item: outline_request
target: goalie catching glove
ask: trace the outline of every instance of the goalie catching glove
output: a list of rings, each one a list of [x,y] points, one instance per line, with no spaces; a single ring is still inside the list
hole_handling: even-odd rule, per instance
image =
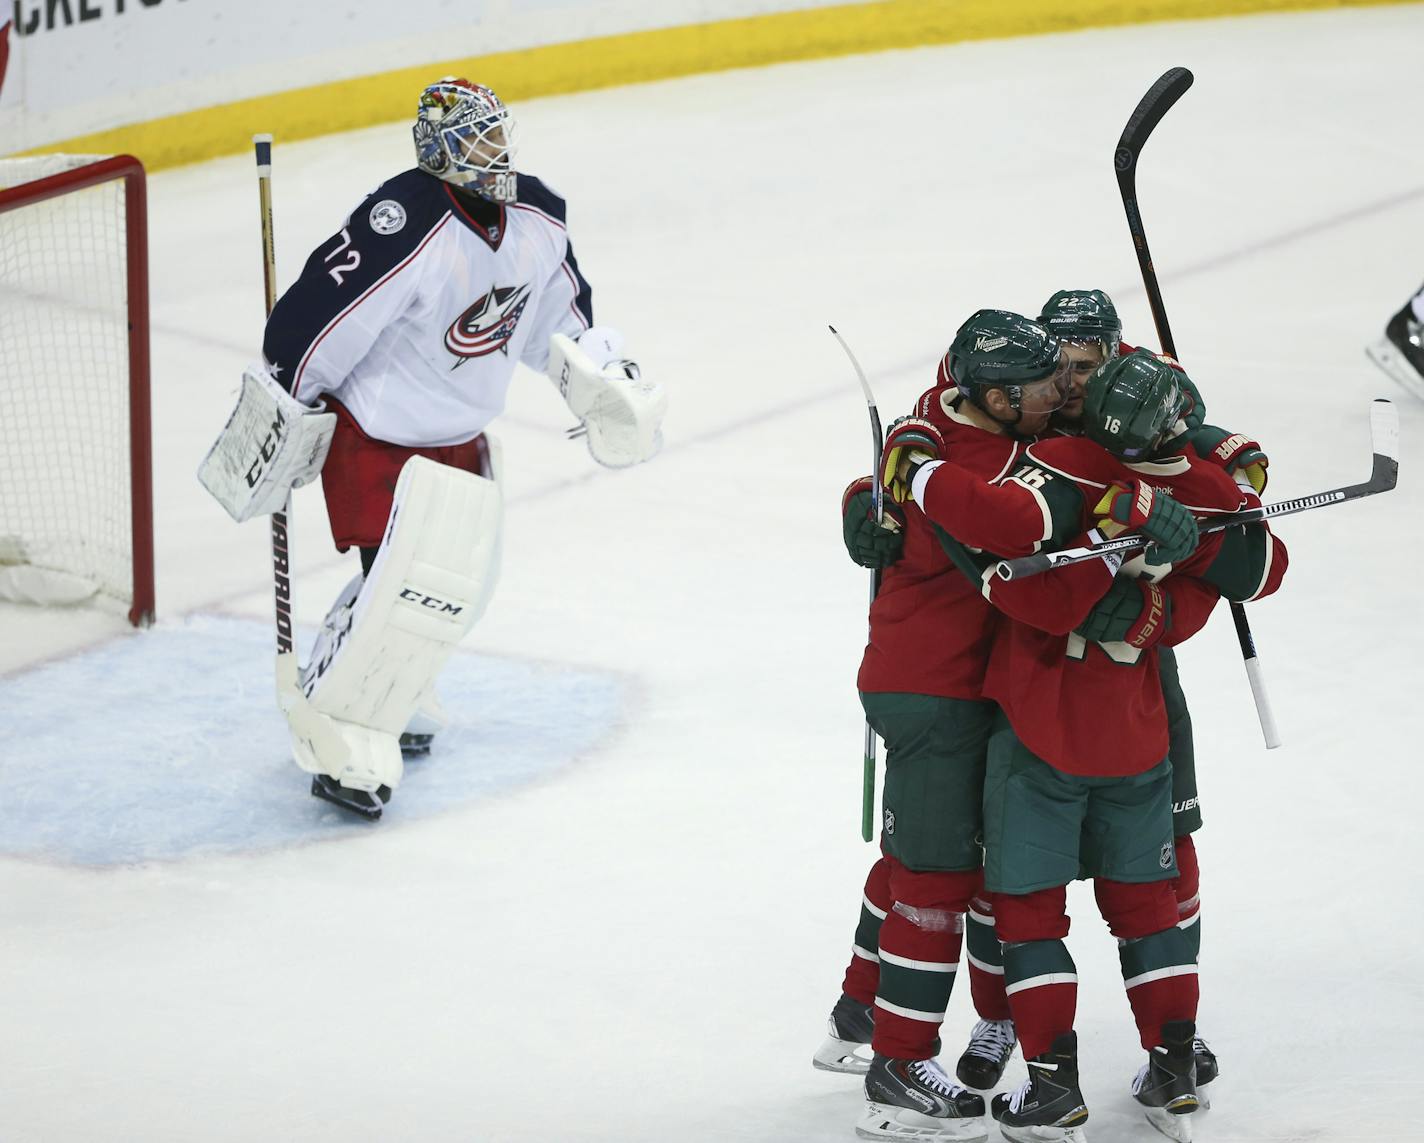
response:
[[[310,482],[320,473],[330,447],[336,421],[335,414],[301,404],[282,388],[264,364],[253,364],[244,371],[241,390],[236,407],[197,472],[201,483],[237,522],[282,510],[290,490]]]
[[[637,364],[620,356],[623,338],[615,331],[601,326],[586,330],[576,342],[561,333],[551,337],[548,373],[580,424],[580,435],[585,435],[591,455],[602,466],[617,468],[628,467],[651,459],[663,444],[660,427],[667,405],[666,394],[660,384],[642,379]]]

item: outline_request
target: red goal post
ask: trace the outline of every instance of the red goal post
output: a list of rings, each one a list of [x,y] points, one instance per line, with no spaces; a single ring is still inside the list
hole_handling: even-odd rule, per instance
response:
[[[142,164],[133,157],[45,155],[0,160],[0,598],[49,605],[94,601],[124,606],[135,627],[152,623],[155,610],[152,501],[146,180]]]

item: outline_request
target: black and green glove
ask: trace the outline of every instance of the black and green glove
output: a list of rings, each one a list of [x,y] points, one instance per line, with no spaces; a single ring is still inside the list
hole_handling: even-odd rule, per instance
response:
[[[842,502],[843,536],[848,554],[855,563],[869,569],[882,569],[896,562],[902,553],[904,541],[904,517],[900,508],[887,496],[882,504],[883,520],[877,523],[874,517],[872,478],[863,477],[851,483],[844,492]]]
[[[1241,433],[1232,433],[1213,425],[1202,425],[1187,435],[1189,447],[1201,458],[1221,466],[1231,475],[1244,477],[1259,495],[1263,493],[1267,482],[1269,460],[1258,442]]]
[[[1200,537],[1197,522],[1188,509],[1174,500],[1168,492],[1143,481],[1135,480],[1130,483],[1118,481],[1110,485],[1094,510],[1098,528],[1111,539],[1125,531],[1136,531],[1152,541],[1144,553],[1148,562],[1155,565],[1175,564],[1187,559],[1195,550]]]
[[[1156,644],[1167,633],[1171,623],[1171,598],[1158,584],[1125,576],[1117,576],[1109,589],[1076,630],[1084,639],[1099,643],[1120,642],[1144,650]]]

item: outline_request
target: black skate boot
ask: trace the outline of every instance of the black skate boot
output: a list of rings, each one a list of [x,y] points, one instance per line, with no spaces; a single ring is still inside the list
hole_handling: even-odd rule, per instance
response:
[[[819,1070],[860,1075],[867,1073],[872,1054],[870,1047],[874,1027],[873,1008],[857,1001],[843,993],[836,1003],[829,1017],[827,1038],[813,1055],[813,1067]]]
[[[1011,1094],[1002,1093],[994,1097],[991,1111],[1006,1139],[1019,1143],[1083,1143],[1085,1137],[1082,1127],[1089,1115],[1079,1087],[1075,1032],[1068,1032],[1057,1037],[1048,1052],[1027,1061],[1029,1077],[1017,1091]]]
[[[1211,1107],[1206,1087],[1217,1078],[1219,1072],[1217,1057],[1203,1038],[1198,1035],[1193,1039],[1193,1045],[1196,1069],[1196,1085],[1201,1108],[1206,1111]]]
[[[1162,1026],[1163,1044],[1152,1049],[1147,1062],[1139,1071],[1133,1083],[1133,1096],[1145,1108],[1148,1121],[1165,1135],[1181,1143],[1190,1143],[1192,1136],[1190,1114],[1201,1106],[1196,1087],[1194,1040],[1195,1027],[1192,1021],[1171,1021]]]
[[[1386,326],[1384,338],[1368,347],[1366,352],[1379,367],[1417,396],[1424,397],[1424,324],[1415,317],[1411,302],[1407,304],[1390,319]]]
[[[855,1128],[860,1138],[886,1140],[914,1140],[918,1143],[983,1143],[988,1137],[983,1098],[951,1081],[935,1060],[903,1060],[876,1054],[872,1057],[865,1079],[866,1111]]]
[[[372,821],[380,820],[383,807],[391,799],[391,788],[382,784],[375,793],[348,788],[339,784],[337,780],[327,775],[313,775],[311,794]]]
[[[403,758],[407,759],[424,757],[429,754],[434,735],[429,733],[414,733],[406,732],[399,735],[399,745]]]
[[[991,1090],[997,1086],[1017,1043],[1014,1027],[1011,1020],[994,1021],[978,1020],[972,1032],[968,1046],[957,1062],[956,1077],[968,1087],[984,1091]]]

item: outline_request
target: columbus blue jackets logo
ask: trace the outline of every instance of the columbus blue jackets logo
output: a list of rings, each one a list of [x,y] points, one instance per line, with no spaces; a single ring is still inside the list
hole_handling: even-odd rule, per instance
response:
[[[497,351],[508,355],[508,345],[531,295],[528,284],[514,287],[495,287],[465,310],[447,330],[444,345],[457,359],[454,368],[469,359],[488,355]]]

